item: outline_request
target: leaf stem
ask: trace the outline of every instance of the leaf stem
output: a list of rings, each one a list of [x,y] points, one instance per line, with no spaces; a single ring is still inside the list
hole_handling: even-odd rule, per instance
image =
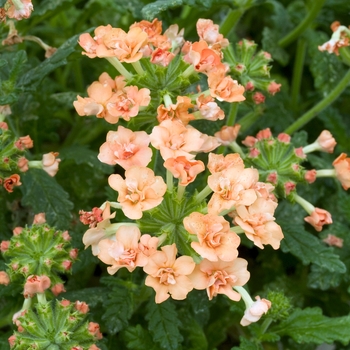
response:
[[[145,72],[143,68],[140,63],[140,61],[135,61],[137,62],[132,62],[132,65],[137,73],[140,75],[144,75]]]
[[[263,113],[263,109],[261,106],[257,106],[253,111],[248,113],[238,120],[238,124],[242,125],[241,126],[240,131],[242,133],[246,131],[253,123],[257,121],[262,114]]]
[[[325,1],[326,0],[313,0],[313,3],[311,9],[299,25],[295,28],[278,42],[279,47],[285,47],[292,43],[295,40],[302,34],[317,16],[319,13]]]
[[[304,114],[284,131],[285,133],[290,134],[294,132],[299,129],[313,119],[319,113],[331,104],[334,100],[338,98],[348,85],[350,81],[350,69],[347,73],[335,88],[335,89],[316,105]]]
[[[273,320],[271,319],[273,318],[266,318],[261,326],[261,334],[264,334],[267,330],[271,324]]]
[[[226,17],[222,22],[220,26],[220,32],[225,38],[234,28],[245,11],[245,9],[243,8],[237,8],[239,9],[231,10],[229,11]]]
[[[183,197],[186,187],[187,186],[183,186],[179,184],[178,187],[177,195],[177,199],[180,201]]]
[[[291,93],[291,107],[295,112],[298,108],[298,102],[301,83],[302,79],[303,69],[307,45],[305,40],[303,38],[299,38],[297,45],[296,55],[294,63],[292,80]]]
[[[235,122],[238,111],[239,105],[239,103],[235,102],[236,103],[232,103],[230,107],[230,111],[227,120],[226,125],[229,126],[233,126]]]
[[[212,191],[212,189],[207,185],[201,192],[197,194],[196,198],[196,202],[199,203],[203,201]]]
[[[339,52],[342,59],[344,63],[350,66],[350,49],[347,47],[343,47],[339,49]]]
[[[168,192],[172,192],[173,190],[173,175],[167,168],[166,176],[166,180]]]
[[[130,80],[131,79],[133,75],[127,70],[126,69],[123,65],[118,59],[117,57],[106,57],[106,60],[110,63],[117,69],[120,74],[124,76],[126,80]]]

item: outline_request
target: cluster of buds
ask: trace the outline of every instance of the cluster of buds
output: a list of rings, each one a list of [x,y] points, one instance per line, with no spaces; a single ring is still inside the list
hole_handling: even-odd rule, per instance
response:
[[[8,339],[11,349],[16,350],[38,349],[51,348],[75,350],[96,350],[100,349],[94,344],[99,340],[103,338],[98,324],[87,320],[87,313],[89,309],[86,303],[78,301],[74,303],[64,299],[60,301],[56,300],[52,300],[49,302],[38,302],[33,309],[25,309],[15,314],[13,320],[17,328],[13,335]]]
[[[317,48],[321,51],[326,51],[329,53],[334,53],[339,56],[339,49],[343,47],[346,47],[350,45],[350,27],[348,28],[342,25],[341,25],[339,21],[336,21],[331,24],[331,28],[333,32],[333,34],[330,40],[326,42],[322,45]]]
[[[274,250],[279,248],[283,234],[273,215],[278,203],[272,192],[275,186],[259,181],[259,170],[246,167],[241,156],[237,153],[224,156],[210,153],[221,144],[220,138],[202,133],[190,123],[194,120],[202,119],[212,122],[225,119],[225,113],[220,107],[221,102],[236,103],[244,101],[245,87],[231,77],[233,67],[224,61],[225,50],[230,44],[211,20],[200,19],[197,23],[198,42],[184,42],[182,31],[175,25],[163,33],[161,22],[156,19],[152,22],[143,21],[133,24],[127,32],[109,25],[96,28],[94,37],[87,33],[80,36],[79,44],[83,47],[85,56],[105,58],[122,74],[114,78],[104,72],[88,89],[88,97],[77,96],[74,106],[80,116],[94,115],[114,125],[120,120],[147,123],[154,127],[149,131],[133,131],[123,126],[108,132],[105,143],[101,145],[98,157],[101,162],[112,165],[120,165],[125,171],[125,175],[111,174],[107,182],[118,194],[115,202],[106,202],[99,208],[80,212],[80,221],[89,226],[83,237],[85,248],[92,246],[92,253],[108,266],[107,271],[113,275],[122,267],[131,272],[140,267],[148,275],[144,283],[155,290],[155,302],[160,303],[170,298],[182,301],[192,289],[206,290],[210,300],[222,293],[234,301],[239,301],[243,297],[252,316],[249,322],[255,322],[269,309],[269,303],[264,301],[266,307],[254,306],[243,287],[250,277],[245,259],[238,257],[238,248],[241,241],[239,234],[244,234],[260,248],[270,244]],[[243,41],[239,55],[247,67],[246,73],[235,74],[246,84],[254,78],[257,86],[268,91],[270,57],[265,53],[255,53],[256,48]],[[166,171],[166,180],[148,167],[155,153],[151,146],[159,153]],[[206,167],[211,174],[206,180],[207,186],[200,191],[190,194],[187,186],[203,175]],[[110,208],[121,209],[127,221],[112,222],[116,215]],[[202,152],[210,154],[208,164],[195,158]],[[205,86],[194,86],[200,79],[200,75],[204,75]],[[127,70],[123,62],[132,64]],[[210,201],[205,199],[213,192]],[[178,179],[176,186],[173,179]]]
[[[22,283],[23,277],[27,278],[34,275],[44,276],[48,276],[53,285],[52,291],[55,295],[64,290],[62,280],[59,275],[71,271],[72,263],[77,259],[78,251],[72,248],[69,242],[71,238],[67,231],[62,232],[55,229],[46,224],[44,214],[36,215],[32,226],[23,228],[19,226],[13,230],[14,234],[10,241],[2,241],[0,245],[0,249],[6,261],[8,261],[8,273],[12,282],[19,281]]]
[[[0,21],[4,21],[7,17],[13,19],[20,20],[29,18],[34,8],[33,7],[32,0],[7,0],[3,8],[0,8]]]
[[[336,141],[328,130],[324,130],[314,142],[304,147],[295,148],[291,141],[291,137],[283,133],[279,134],[277,138],[273,137],[270,129],[263,129],[255,137],[251,136],[247,136],[242,142],[248,149],[248,154],[245,159],[246,164],[253,166],[259,170],[261,179],[270,183],[275,187],[275,193],[279,198],[284,197],[292,202],[296,202],[302,206],[310,216],[305,217],[305,221],[311,224],[317,231],[322,231],[323,225],[332,223],[331,214],[327,211],[323,209],[315,207],[297,194],[297,183],[307,183],[311,184],[315,182],[317,178],[324,177],[333,177],[338,179],[346,191],[350,186],[350,160],[344,152],[333,162],[334,169],[307,170],[300,164],[307,161],[307,154],[317,151],[332,153],[336,145]]]
[[[4,117],[11,113],[9,106],[0,106],[0,184],[9,192],[13,192],[13,187],[21,185],[19,173],[28,171],[29,168],[37,168],[42,169],[47,172],[50,176],[55,176],[58,170],[60,159],[57,158],[58,153],[52,152],[43,155],[42,160],[38,161],[34,160],[30,161],[24,156],[27,150],[33,147],[33,142],[29,135],[24,136],[17,138],[9,128],[7,123],[4,121]]]

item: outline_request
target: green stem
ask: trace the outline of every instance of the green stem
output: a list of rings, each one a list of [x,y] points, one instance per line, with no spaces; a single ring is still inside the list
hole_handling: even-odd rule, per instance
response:
[[[196,202],[199,203],[203,201],[210,193],[211,195],[212,189],[207,185],[201,192],[197,194],[196,198]]]
[[[255,110],[244,115],[237,123],[241,125],[240,132],[242,133],[246,131],[249,127],[257,121],[262,114],[263,113],[263,109],[261,106],[257,106]]]
[[[240,226],[233,226],[235,227],[230,227],[230,231],[235,232],[237,234],[241,234],[245,232]]]
[[[173,190],[173,175],[167,168],[166,176],[166,180],[168,192],[172,192]]]
[[[227,120],[226,125],[229,126],[233,126],[235,122],[239,106],[239,103],[235,102],[233,103],[232,103],[230,107],[230,111]]]
[[[347,47],[342,47],[344,48],[340,48],[339,51],[341,57],[344,63],[350,66],[350,49]]]
[[[37,293],[38,302],[41,304],[46,304],[47,302],[46,298],[45,293]]]
[[[131,79],[133,75],[128,71],[126,69],[123,65],[118,59],[119,58],[113,57],[106,57],[106,60],[112,64],[118,71],[120,74],[124,76],[126,80],[127,80]]]
[[[289,33],[278,42],[279,47],[285,47],[289,45],[290,44],[302,34],[318,15],[325,1],[326,0],[313,0],[312,8],[311,9],[301,23]]]
[[[267,330],[271,324],[273,320],[271,319],[273,318],[266,318],[261,326],[261,334],[264,334]]]
[[[240,9],[230,10],[228,13],[226,17],[223,21],[220,26],[220,32],[225,38],[234,28],[245,11],[245,9],[243,8],[238,8]]]
[[[183,7],[180,17],[182,19],[186,19],[191,12],[191,7],[187,5],[183,6]]]
[[[303,115],[284,131],[286,133],[291,134],[306,124],[314,118],[319,113],[331,104],[334,100],[338,98],[341,93],[343,92],[348,85],[350,81],[350,69],[347,73],[331,93]]]
[[[171,98],[168,94],[165,94],[163,97],[164,104],[166,108],[173,104]]]
[[[302,38],[298,39],[296,55],[294,63],[293,72],[291,91],[291,105],[292,109],[296,111],[298,109],[298,105],[299,93],[302,79],[303,69],[307,45],[305,40]]]
[[[235,152],[240,154],[240,156],[244,159],[246,156],[242,149],[237,143],[235,140],[234,142],[230,143],[229,147]]]
[[[137,62],[132,62],[132,65],[137,73],[140,75],[144,75],[145,72],[139,61],[135,61]]]
[[[195,70],[192,64],[180,75],[184,78],[187,78],[193,74],[194,72],[195,74]]]
[[[322,170],[317,170],[316,172],[316,176],[317,178],[324,177],[336,177],[336,173],[335,169],[320,169]]]
[[[178,187],[177,195],[177,199],[180,201],[183,197],[186,187],[187,186],[183,186],[179,184]]]

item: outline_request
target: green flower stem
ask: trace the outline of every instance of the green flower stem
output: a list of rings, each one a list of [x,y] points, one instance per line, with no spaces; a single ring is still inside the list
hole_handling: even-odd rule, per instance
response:
[[[32,298],[28,297],[27,299],[26,297],[23,303],[23,305],[20,311],[29,310],[31,306],[32,302]]]
[[[239,106],[239,103],[235,102],[236,103],[232,103],[230,107],[230,110],[226,123],[227,126],[233,126],[235,122]]]
[[[127,70],[126,69],[118,59],[119,58],[113,57],[106,57],[106,60],[114,66],[120,74],[124,76],[126,80],[130,80],[131,79],[133,75]]]
[[[224,216],[229,213],[235,210],[235,206],[232,206],[231,208],[223,210],[219,213],[219,216]]]
[[[262,114],[263,113],[263,109],[261,106],[257,106],[254,111],[250,112],[245,115],[240,119],[239,118],[238,124],[240,124],[241,125],[240,132],[244,132],[253,124],[257,121]]]
[[[173,175],[167,168],[166,176],[166,180],[168,192],[172,192],[173,190]]]
[[[28,167],[31,168],[43,169],[43,165],[42,161],[28,161]]]
[[[319,13],[325,1],[326,0],[313,0],[313,2],[312,6],[310,10],[306,16],[299,25],[295,28],[278,42],[279,47],[285,47],[292,43],[295,40],[304,32],[317,16]]]
[[[41,304],[46,304],[47,302],[46,298],[45,293],[37,293],[38,302]]]
[[[234,151],[234,152],[239,153],[242,158],[245,158],[246,156],[242,149],[237,143],[235,140],[234,142],[230,143],[229,147]]]
[[[317,178],[322,177],[336,177],[336,173],[335,169],[323,169],[321,170],[317,170],[316,172],[316,176]]]
[[[201,192],[197,194],[196,198],[196,202],[199,203],[203,201],[208,195],[212,193],[212,189],[207,185]]]
[[[182,11],[180,17],[182,19],[186,19],[191,12],[191,7],[187,5],[185,5],[184,7],[183,5]]]
[[[186,186],[183,186],[179,184],[178,187],[177,195],[177,199],[180,201],[182,199],[185,192]]]
[[[216,151],[217,154],[224,154],[226,149],[226,146],[224,145],[222,145],[218,147]]]
[[[294,132],[299,129],[313,119],[319,113],[331,104],[335,100],[336,100],[345,89],[348,85],[350,81],[350,69],[343,78],[338,84],[333,91],[329,94],[322,100],[316,105],[304,114],[284,131],[285,133],[290,134]]]
[[[240,286],[234,286],[233,288],[241,295],[247,309],[249,309],[254,302],[251,297],[249,293],[246,290],[246,289]]]
[[[121,209],[121,207],[122,207],[120,203],[116,202],[109,202],[111,207],[117,209]]]
[[[261,326],[261,333],[264,334],[267,330],[271,324],[273,320],[271,319],[273,318],[266,318]]]
[[[230,227],[230,231],[235,232],[237,234],[241,234],[245,232],[240,226],[233,226],[235,227]]]
[[[164,233],[159,236],[158,237],[158,243],[157,247],[163,246],[162,245],[166,240],[168,235],[166,234],[168,233]]]
[[[294,63],[293,72],[291,91],[291,107],[295,110],[297,110],[298,106],[298,102],[301,83],[302,79],[303,69],[307,45],[305,40],[303,38],[299,38],[298,42],[297,43],[297,48],[296,55]]]
[[[140,75],[144,75],[145,73],[145,72],[139,61],[135,61],[137,62],[132,62],[132,65],[137,73]]]
[[[306,200],[295,193],[294,195],[294,199],[296,203],[297,203],[310,215],[315,209],[315,208],[310,202],[306,201]]]
[[[350,49],[347,47],[342,47],[344,48],[340,48],[339,51],[341,57],[344,63],[350,66]]]
[[[18,11],[23,9],[24,7],[23,3],[19,0],[12,0],[13,5],[15,6],[16,10],[18,10]]]
[[[173,105],[171,98],[168,94],[165,94],[163,97],[164,104],[166,108],[170,106],[172,103]]]
[[[243,8],[237,8],[239,9],[231,10],[229,11],[226,17],[222,22],[220,26],[220,33],[225,37],[232,31],[245,11],[245,9]]]
[[[195,102],[198,97],[202,95],[204,95],[204,97],[206,97],[210,95],[210,90],[208,89],[209,90],[202,91],[196,94],[191,95],[190,98],[191,96],[191,101],[194,102]]]
[[[195,74],[195,70],[193,65],[192,64],[182,73],[182,77],[185,78],[187,78],[193,74],[194,72]]]

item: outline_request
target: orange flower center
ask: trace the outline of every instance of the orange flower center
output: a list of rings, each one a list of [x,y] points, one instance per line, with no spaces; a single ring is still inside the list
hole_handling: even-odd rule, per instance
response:
[[[159,278],[159,282],[162,284],[167,285],[172,285],[176,284],[176,282],[175,277],[179,274],[176,274],[172,268],[160,268],[158,271],[156,276]]]

